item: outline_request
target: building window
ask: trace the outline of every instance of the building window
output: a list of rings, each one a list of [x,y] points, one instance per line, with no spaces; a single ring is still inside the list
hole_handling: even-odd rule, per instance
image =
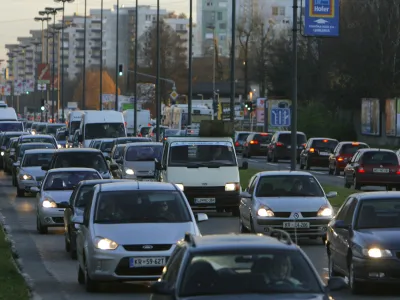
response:
[[[277,7],[272,7],[272,14],[273,16],[277,16],[279,12],[279,8]]]
[[[217,15],[218,20],[221,21],[223,19],[223,15],[222,12],[218,12]]]
[[[151,19],[151,15],[146,15],[146,21],[151,21],[152,17]]]
[[[220,29],[226,29],[227,25],[226,27],[226,23],[220,23],[219,26]]]
[[[213,6],[213,5],[212,1],[207,1],[206,6]]]
[[[279,7],[279,14],[280,16],[284,16],[285,14],[285,7]]]
[[[225,41],[226,39],[226,35],[219,35],[219,40],[221,41]]]

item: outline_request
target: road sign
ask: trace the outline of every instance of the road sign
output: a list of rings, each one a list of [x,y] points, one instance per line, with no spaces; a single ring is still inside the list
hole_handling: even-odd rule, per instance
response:
[[[339,36],[339,0],[305,0],[304,27],[304,31],[305,35],[310,36],[323,36],[332,37]]]
[[[50,68],[49,64],[45,64],[41,63],[43,64],[38,64],[38,81],[44,83],[50,83],[51,79]]]
[[[37,86],[37,90],[41,91],[45,91],[46,89],[46,84],[39,83]]]
[[[291,122],[291,112],[289,108],[275,108],[271,109],[271,125],[274,126],[286,126],[284,127],[290,126]]]
[[[176,91],[172,91],[170,95],[170,97],[174,100],[179,96],[177,92],[176,94]]]

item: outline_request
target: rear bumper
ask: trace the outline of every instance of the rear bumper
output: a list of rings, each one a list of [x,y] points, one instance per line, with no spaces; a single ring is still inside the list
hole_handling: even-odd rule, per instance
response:
[[[184,193],[189,202],[190,206],[193,208],[229,208],[238,207],[240,202],[240,195],[239,191],[229,192],[225,191],[225,187],[188,187],[184,186]]]
[[[368,185],[399,185],[400,187],[400,175],[390,174],[357,174],[356,177],[357,184]]]
[[[274,152],[276,160],[277,159],[290,159],[291,157],[291,149],[286,147],[277,147],[272,151],[276,151]],[[297,154],[296,155],[297,158],[301,157],[300,156],[300,154],[303,150],[303,148],[299,149],[296,149]]]
[[[327,156],[309,156],[308,159],[308,163],[310,166],[314,166],[327,167],[329,166],[329,157]]]

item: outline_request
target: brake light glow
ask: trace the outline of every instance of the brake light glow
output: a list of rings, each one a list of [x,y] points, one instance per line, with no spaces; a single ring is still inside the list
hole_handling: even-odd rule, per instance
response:
[[[302,144],[303,147],[305,148],[306,147],[306,143]]]
[[[235,146],[239,146],[240,145],[238,141],[235,143]]]
[[[358,146],[360,144],[357,142],[353,142],[352,145],[354,146]]]
[[[153,131],[151,134],[152,138],[154,135]]]
[[[259,135],[264,136],[268,136],[268,133],[262,133]]]
[[[277,141],[276,146],[281,147],[279,146],[283,146],[283,143],[279,142],[278,143]]]
[[[164,137],[164,140],[167,140],[167,137]]]
[[[358,173],[365,173],[365,171],[363,167],[364,166],[360,166],[358,170]]]
[[[326,139],[322,141],[325,143],[327,143],[329,141]]]
[[[337,157],[337,161],[340,161],[338,162],[343,161],[345,160],[341,157]]]
[[[251,139],[250,144],[258,144],[258,141],[256,140],[252,140]]]
[[[400,166],[399,166],[396,172],[397,175],[400,175]]]
[[[310,148],[309,152],[314,153],[315,151],[315,149],[314,148]]]

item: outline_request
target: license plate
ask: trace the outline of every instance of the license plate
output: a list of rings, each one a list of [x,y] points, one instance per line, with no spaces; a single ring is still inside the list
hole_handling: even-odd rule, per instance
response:
[[[291,146],[287,146],[287,149],[291,149]]]
[[[374,173],[389,173],[389,169],[375,168],[373,170]]]
[[[164,257],[138,257],[136,258],[130,258],[129,261],[129,267],[132,268],[150,267],[154,267],[165,266],[166,262],[166,258]]]
[[[320,155],[323,156],[329,156],[329,153],[327,152],[320,152]]]
[[[216,202],[216,199],[214,198],[195,198],[194,201],[195,204],[211,204]]]
[[[283,224],[283,228],[310,228],[310,223],[308,222],[284,222]]]
[[[267,144],[260,144],[261,147],[267,147],[269,145]]]

